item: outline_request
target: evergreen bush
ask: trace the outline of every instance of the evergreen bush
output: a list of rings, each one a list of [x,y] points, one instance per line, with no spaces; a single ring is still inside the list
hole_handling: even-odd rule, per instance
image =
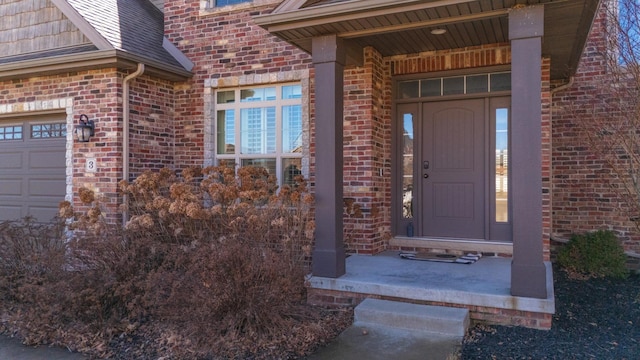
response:
[[[598,277],[607,276],[621,278],[627,277],[629,273],[625,266],[626,262],[626,256],[614,233],[608,230],[601,230],[583,234],[574,234],[567,244],[561,248],[558,254],[558,263],[563,267],[569,270],[593,277]]]

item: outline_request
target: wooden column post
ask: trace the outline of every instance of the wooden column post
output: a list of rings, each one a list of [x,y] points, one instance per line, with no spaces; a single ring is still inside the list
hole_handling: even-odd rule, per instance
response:
[[[510,160],[512,174],[513,246],[513,260],[511,268],[511,295],[518,296],[540,298],[547,298],[546,279],[546,269],[543,259],[542,206],[542,153],[541,110],[541,50],[544,25],[544,7],[541,5],[512,9],[509,14],[509,34],[512,50],[512,136]]]
[[[312,56],[315,72],[315,175],[316,221],[315,246],[312,257],[312,272],[314,276],[337,278],[345,273],[345,253],[343,241],[343,85],[345,57],[345,50],[342,40],[335,35],[312,38]]]

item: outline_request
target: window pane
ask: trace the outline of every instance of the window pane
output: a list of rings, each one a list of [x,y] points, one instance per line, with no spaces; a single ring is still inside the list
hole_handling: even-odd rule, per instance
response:
[[[301,86],[299,85],[293,85],[289,86],[283,86],[282,89],[282,99],[299,99],[302,97]]]
[[[235,154],[235,110],[221,110],[217,112],[217,136],[216,140],[217,144],[217,154]]]
[[[422,97],[426,97],[441,96],[441,79],[428,79],[430,80],[425,80],[421,81],[421,95]]]
[[[466,81],[466,94],[479,93],[484,93],[488,92],[488,75],[476,75],[474,76],[467,76]]]
[[[66,124],[62,123],[53,123],[51,124],[40,124],[31,126],[31,138],[53,138],[66,137]]]
[[[415,98],[419,98],[419,79],[414,81],[410,81],[400,82],[398,85],[398,98],[402,99]]]
[[[409,113],[403,114],[403,178],[402,213],[404,218],[413,218],[413,208],[412,204],[413,196],[412,189],[413,191],[413,145],[414,141],[413,114]]]
[[[213,1],[216,7],[220,7],[230,5],[238,4],[246,2],[250,2],[252,0],[215,0]]]
[[[261,101],[276,100],[276,90],[273,86],[268,88],[263,88],[249,89],[241,90],[241,102]]]
[[[506,91],[511,90],[511,73],[497,73],[495,74],[491,74],[490,76],[491,88],[491,92],[502,91]]]
[[[495,133],[496,143],[495,145],[496,151],[496,222],[508,222],[508,133],[508,108],[500,108],[496,110],[496,135]]]
[[[281,177],[283,185],[291,185],[295,184],[295,177],[302,174],[301,171],[302,166],[301,163],[301,158],[287,158],[282,160],[282,165],[283,173]]]
[[[247,166],[261,167],[266,168],[270,175],[271,174],[276,174],[276,159],[243,159],[240,165],[244,167]]]
[[[220,104],[231,103],[235,102],[235,91],[220,91],[222,92],[217,92],[217,103]]]
[[[5,127],[0,127],[0,141],[3,140],[17,140],[22,139],[22,126],[3,126]]]
[[[292,106],[283,106],[282,111],[282,140],[283,144],[282,149],[282,153],[300,153],[302,144],[302,122],[301,105],[294,105]]]
[[[241,109],[241,154],[263,154],[276,152],[276,114],[275,107],[267,107],[265,108],[257,108]]]
[[[464,77],[454,77],[450,78],[443,78],[443,95],[449,95],[464,94]]]

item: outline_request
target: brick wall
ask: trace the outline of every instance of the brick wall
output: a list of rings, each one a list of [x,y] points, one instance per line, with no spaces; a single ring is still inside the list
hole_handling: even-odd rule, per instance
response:
[[[174,126],[173,122],[174,110],[174,90],[172,82],[152,78],[148,76],[143,76],[130,81],[130,177],[133,179],[145,170],[156,170],[166,167],[172,168],[174,160]]]
[[[106,206],[110,210],[108,216],[115,219],[118,205],[122,201],[117,193],[117,184],[122,178],[122,80],[127,74],[112,68],[0,82],[0,103],[3,107],[3,116],[21,116],[36,115],[45,111],[68,114],[67,130],[71,132],[78,123],[80,114],[86,114],[88,118],[95,121],[96,134],[88,143],[80,143],[72,140],[67,142],[67,174],[72,174],[67,182],[67,199],[71,199],[78,210],[84,209],[77,196],[79,187],[91,188],[101,195]],[[132,178],[147,169],[157,169],[173,163],[173,126],[171,119],[173,112],[173,83],[144,76],[131,81],[130,134],[130,161]],[[85,165],[87,158],[95,158],[97,166],[96,173],[86,172]]]
[[[42,111],[67,112],[68,118],[68,132],[73,130],[71,124],[76,125],[81,113],[96,121],[96,136],[88,143],[69,142],[67,146],[72,148],[67,153],[67,175],[72,174],[72,180],[68,182],[67,197],[73,196],[73,202],[78,206],[77,189],[83,186],[93,189],[104,197],[105,205],[114,211],[119,201],[116,194],[117,182],[122,176],[120,156],[122,149],[119,120],[122,111],[121,90],[122,75],[114,68],[95,70],[0,82],[0,103],[9,110],[4,114],[19,116],[37,114]],[[95,158],[97,161],[98,173],[85,173],[85,158]]]
[[[391,124],[390,111],[391,107],[390,86],[390,78],[382,57],[375,49],[369,47],[364,50],[364,66],[346,69],[345,76],[344,167],[344,196],[355,200],[355,203],[361,207],[362,217],[346,216],[345,221],[345,240],[348,251],[367,254],[376,254],[386,249],[386,241],[390,236],[390,228],[391,210],[390,205],[391,189],[390,185],[391,173]]]
[[[273,74],[274,82],[278,82],[276,74],[307,70],[310,75],[309,102],[310,110],[309,174],[313,183],[315,145],[313,141],[314,116],[313,111],[313,70],[309,55],[271,35],[253,24],[252,16],[269,12],[279,2],[266,0],[218,9],[203,9],[199,1],[167,0],[165,4],[165,33],[195,64],[194,77],[187,82],[176,84],[174,91],[175,100],[174,115],[175,147],[174,160],[177,167],[206,164],[210,146],[206,128],[214,115],[211,107],[206,104],[213,91],[206,86],[213,81],[224,86],[265,84],[265,75]],[[345,198],[353,199],[363,211],[362,217],[345,217],[345,239],[348,251],[371,254],[385,250],[391,233],[391,115],[392,103],[391,92],[392,76],[419,73],[484,67],[510,64],[510,49],[508,44],[496,44],[485,46],[384,58],[373,48],[365,48],[364,65],[345,68],[345,161],[344,174]],[[543,180],[545,252],[548,259],[548,237],[550,230],[550,192],[549,96],[545,93],[543,97],[543,130],[545,134]],[[545,59],[543,73],[543,92],[549,92],[549,61]]]
[[[552,135],[553,191],[553,212],[552,233],[568,238],[571,233],[578,233],[600,229],[610,229],[616,232],[626,250],[640,253],[640,237],[633,223],[629,220],[632,216],[627,205],[620,199],[619,183],[615,173],[589,139],[588,132],[594,130],[594,124],[611,119],[613,115],[601,105],[611,99],[611,95],[605,93],[603,84],[612,81],[604,55],[607,51],[605,32],[607,21],[605,13],[601,9],[594,23],[573,83],[568,89],[556,92],[553,97],[553,131]]]
[[[309,55],[270,34],[253,23],[252,16],[270,12],[280,1],[257,0],[249,4],[243,4],[215,9],[201,9],[201,0],[165,0],[165,34],[195,65],[193,78],[186,82],[177,84],[174,90],[175,100],[175,162],[177,167],[203,164],[205,160],[204,129],[205,117],[213,115],[204,113],[205,80],[232,77],[242,77],[246,79],[253,75],[273,74],[292,71],[309,69],[311,61]]]

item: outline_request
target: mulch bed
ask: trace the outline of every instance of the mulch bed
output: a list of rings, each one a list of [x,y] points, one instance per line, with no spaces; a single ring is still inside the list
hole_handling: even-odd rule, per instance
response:
[[[479,325],[471,329],[465,339],[461,352],[461,359],[640,359],[640,276],[636,275],[623,280],[601,278],[585,280],[578,279],[557,268],[554,268],[554,280],[556,300],[556,312],[551,330],[536,330],[517,327],[493,326]]]

